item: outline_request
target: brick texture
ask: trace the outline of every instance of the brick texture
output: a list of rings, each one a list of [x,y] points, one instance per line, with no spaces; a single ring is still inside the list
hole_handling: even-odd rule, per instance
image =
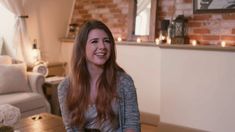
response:
[[[221,43],[221,41],[226,41],[228,44],[235,45],[235,13],[213,13],[193,14],[193,0],[158,0],[158,5],[157,14],[158,22],[164,19],[174,19],[177,15],[184,14],[188,19],[188,35],[191,40],[193,39],[197,40],[201,44],[212,44],[216,45]],[[116,38],[120,36],[125,40],[127,38],[129,15],[129,0],[77,0],[74,9],[72,18],[70,23],[76,23],[80,26],[85,21],[88,19],[98,19],[106,23],[109,27],[113,33],[114,37]],[[161,27],[158,24],[157,27]]]
[[[234,34],[235,36],[235,28],[232,29],[232,34]]]
[[[115,38],[120,37],[118,36],[125,37],[127,36],[128,22],[128,5],[129,1],[127,0],[77,0],[75,3],[74,9],[73,11],[72,18],[69,23],[77,23],[78,25],[78,30],[81,25],[87,20],[91,19],[95,19],[103,21],[111,30]],[[73,34],[69,34],[69,36],[71,35]]]
[[[213,44],[215,44],[213,45],[220,44],[222,40],[231,45],[235,45],[235,13],[209,13],[197,14],[193,14],[193,0],[159,0],[160,5],[159,6],[159,10],[160,14],[159,20],[166,19],[173,17],[174,18],[181,13],[185,15],[188,19],[188,34],[190,39],[192,40],[196,40],[201,44],[206,45]],[[173,16],[172,16],[172,12],[167,11],[172,9],[172,3],[173,5],[175,1],[175,10]]]

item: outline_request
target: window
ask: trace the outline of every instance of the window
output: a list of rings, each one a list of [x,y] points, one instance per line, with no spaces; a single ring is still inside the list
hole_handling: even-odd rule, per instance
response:
[[[0,18],[1,16],[0,25],[0,37],[3,37],[5,42],[6,42],[7,45],[9,41],[10,43],[13,39],[15,28],[15,15],[12,13],[2,5],[0,3]]]

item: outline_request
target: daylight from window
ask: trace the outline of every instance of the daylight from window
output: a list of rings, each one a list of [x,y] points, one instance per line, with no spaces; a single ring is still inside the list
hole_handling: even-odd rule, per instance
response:
[[[0,15],[1,19],[0,24],[0,37],[3,37],[4,41],[7,43],[11,41],[12,41],[12,40],[14,33],[15,27],[14,29],[15,21],[15,17],[13,13],[12,13],[3,6],[0,3]]]

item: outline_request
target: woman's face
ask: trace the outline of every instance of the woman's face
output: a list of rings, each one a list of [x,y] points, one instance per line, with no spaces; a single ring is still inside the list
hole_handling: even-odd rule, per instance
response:
[[[107,34],[104,30],[98,29],[94,29],[89,32],[87,41],[86,46],[86,57],[87,65],[90,66],[102,66],[106,63],[110,56],[111,48],[111,42]]]

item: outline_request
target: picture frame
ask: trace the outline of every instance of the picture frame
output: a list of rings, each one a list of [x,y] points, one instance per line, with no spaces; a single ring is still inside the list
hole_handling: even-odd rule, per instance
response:
[[[193,12],[194,14],[203,13],[228,13],[235,12],[235,0],[193,0]]]

